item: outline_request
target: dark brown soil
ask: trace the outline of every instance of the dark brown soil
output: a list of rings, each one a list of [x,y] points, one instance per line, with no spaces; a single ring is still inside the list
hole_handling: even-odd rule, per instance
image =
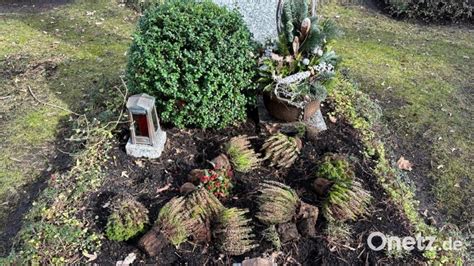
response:
[[[350,264],[403,263],[388,258],[383,251],[378,252],[370,251],[366,242],[367,237],[371,232],[378,231],[391,235],[406,236],[411,232],[408,223],[389,201],[383,190],[377,183],[371,169],[372,162],[363,160],[362,148],[355,130],[342,121],[328,124],[329,129],[311,141],[305,138],[301,155],[292,168],[285,170],[280,170],[270,167],[263,167],[247,174],[236,173],[234,182],[233,197],[225,202],[226,206],[248,208],[253,216],[256,210],[254,192],[259,181],[269,179],[281,181],[293,187],[304,202],[321,207],[322,199],[312,189],[312,183],[315,179],[314,172],[318,164],[318,160],[327,153],[346,153],[354,163],[357,176],[361,179],[366,189],[370,190],[374,198],[370,216],[349,224],[353,227],[351,248],[341,248],[335,251],[329,250],[324,232],[326,222],[320,213],[318,220],[316,237],[301,236],[298,240],[284,244],[276,262],[282,263],[310,265],[317,264]],[[103,231],[108,214],[107,204],[113,196],[119,193],[129,193],[133,195],[149,209],[150,224],[155,220],[161,207],[170,199],[179,194],[179,188],[186,180],[191,169],[208,167],[208,161],[221,153],[223,144],[233,136],[244,134],[258,137],[253,140],[253,144],[256,149],[260,148],[267,134],[251,120],[239,126],[221,130],[202,130],[194,129],[180,130],[172,128],[167,130],[168,138],[165,152],[159,160],[142,160],[128,157],[123,149],[127,139],[126,128],[120,135],[120,144],[111,151],[111,159],[108,165],[109,174],[103,188],[90,198],[91,217],[95,217],[97,230]],[[236,257],[225,257],[213,245],[203,246],[187,243],[176,249],[170,246],[166,248],[156,257],[148,257],[137,248],[137,239],[122,243],[105,240],[100,254],[96,262],[110,264],[123,259],[131,252],[137,253],[137,262],[147,263],[200,265],[207,264],[228,264],[241,261],[246,257],[254,257],[273,253],[271,244],[262,240],[261,232],[266,228],[254,218],[252,223],[260,246],[247,254]],[[420,256],[415,252],[405,259],[405,262],[420,261]],[[166,184],[171,184],[170,188],[158,193]]]

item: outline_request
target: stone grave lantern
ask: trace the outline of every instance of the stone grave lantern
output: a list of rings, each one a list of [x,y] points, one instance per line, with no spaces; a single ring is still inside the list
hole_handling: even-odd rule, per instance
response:
[[[155,106],[155,98],[146,94],[139,94],[129,97],[126,106],[128,111],[130,126],[130,138],[126,146],[126,150],[127,154],[134,157],[159,158],[164,148],[164,146],[167,137],[165,132],[161,130],[157,113]]]

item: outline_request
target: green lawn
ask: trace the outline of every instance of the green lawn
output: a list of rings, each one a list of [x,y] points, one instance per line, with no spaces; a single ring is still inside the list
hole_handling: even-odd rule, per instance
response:
[[[422,200],[433,211],[441,211],[449,221],[459,224],[465,224],[472,219],[474,182],[472,173],[474,173],[472,135],[474,130],[472,106],[473,102],[474,40],[474,29],[455,26],[422,25],[408,22],[395,20],[369,9],[356,6],[348,7],[329,5],[324,7],[323,15],[335,19],[345,32],[344,36],[334,44],[334,48],[343,58],[342,67],[347,68],[352,78],[360,84],[361,89],[370,94],[379,101],[384,109],[385,120],[396,138],[395,157],[403,156],[415,163],[413,172],[408,175],[414,179],[420,196],[429,197]]]
[[[127,8],[119,6],[116,1],[80,1],[71,4],[59,6],[53,9],[30,12],[8,12],[0,14],[0,98],[0,125],[2,129],[0,147],[2,151],[0,155],[0,232],[2,227],[2,219],[15,205],[22,193],[24,186],[36,181],[43,169],[56,170],[48,163],[56,155],[62,147],[54,147],[55,143],[67,137],[62,135],[61,130],[67,123],[70,113],[63,110],[38,103],[29,93],[28,88],[42,101],[70,109],[82,114],[88,112],[84,107],[90,106],[89,101],[92,96],[119,79],[126,62],[126,54],[131,40],[130,36],[135,26],[137,16]]]

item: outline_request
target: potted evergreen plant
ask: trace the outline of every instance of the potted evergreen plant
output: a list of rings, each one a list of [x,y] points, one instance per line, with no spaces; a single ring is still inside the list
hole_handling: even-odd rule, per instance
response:
[[[278,4],[277,19],[278,40],[276,44],[267,48],[263,56],[259,61],[259,72],[261,77],[259,81],[263,86],[263,97],[265,106],[271,115],[278,119],[289,122],[309,120],[320,107],[320,102],[324,100],[327,94],[325,85],[333,78],[336,65],[338,61],[338,57],[328,44],[341,33],[333,21],[327,19],[320,22],[315,13],[315,0],[312,4],[310,16],[307,0],[279,0]]]

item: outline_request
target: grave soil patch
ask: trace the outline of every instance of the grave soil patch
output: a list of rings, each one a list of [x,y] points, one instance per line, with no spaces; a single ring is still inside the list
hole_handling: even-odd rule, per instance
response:
[[[303,137],[304,146],[299,158],[290,169],[281,170],[265,165],[249,173],[235,173],[232,196],[223,204],[227,207],[249,208],[252,219],[252,224],[259,247],[241,256],[235,257],[227,257],[221,254],[211,242],[208,246],[195,245],[190,241],[176,249],[171,246],[165,247],[157,257],[149,257],[137,248],[138,237],[126,242],[103,241],[102,250],[95,262],[107,264],[122,260],[131,252],[137,253],[137,262],[168,264],[188,263],[192,265],[217,264],[227,264],[241,261],[246,257],[257,257],[263,254],[271,255],[274,250],[269,242],[264,241],[261,233],[266,227],[254,218],[257,209],[255,197],[258,182],[268,179],[283,182],[293,187],[304,202],[321,207],[323,199],[317,196],[310,186],[315,178],[314,173],[320,159],[327,153],[346,153],[354,163],[357,177],[361,179],[365,188],[370,191],[373,197],[370,216],[351,223],[352,231],[350,246],[334,251],[329,249],[324,232],[327,223],[320,213],[318,218],[316,239],[303,236],[298,240],[283,244],[276,260],[277,263],[299,263],[306,265],[317,263],[329,264],[342,263],[393,263],[400,262],[387,257],[384,251],[376,252],[370,250],[365,242],[370,232],[379,231],[389,235],[404,236],[409,235],[410,229],[409,223],[389,201],[383,190],[377,183],[371,169],[372,162],[364,160],[361,152],[362,146],[358,138],[357,131],[341,120],[334,123],[329,123],[327,131],[321,133],[314,138]],[[107,207],[114,196],[120,193],[128,193],[134,196],[149,209],[150,225],[157,218],[160,208],[173,197],[180,194],[179,187],[186,181],[191,170],[197,168],[207,168],[211,160],[223,151],[223,146],[231,137],[243,134],[254,137],[252,143],[254,148],[260,149],[268,133],[255,122],[250,120],[240,126],[219,130],[206,130],[194,129],[180,130],[173,128],[167,130],[168,138],[165,151],[160,159],[154,160],[135,159],[126,155],[124,147],[128,138],[128,131],[125,127],[118,136],[120,144],[111,150],[111,160],[107,163],[108,174],[104,186],[91,196],[88,205],[88,215],[95,220],[95,230],[104,231],[109,211]],[[415,252],[404,259],[413,262],[422,258]]]

